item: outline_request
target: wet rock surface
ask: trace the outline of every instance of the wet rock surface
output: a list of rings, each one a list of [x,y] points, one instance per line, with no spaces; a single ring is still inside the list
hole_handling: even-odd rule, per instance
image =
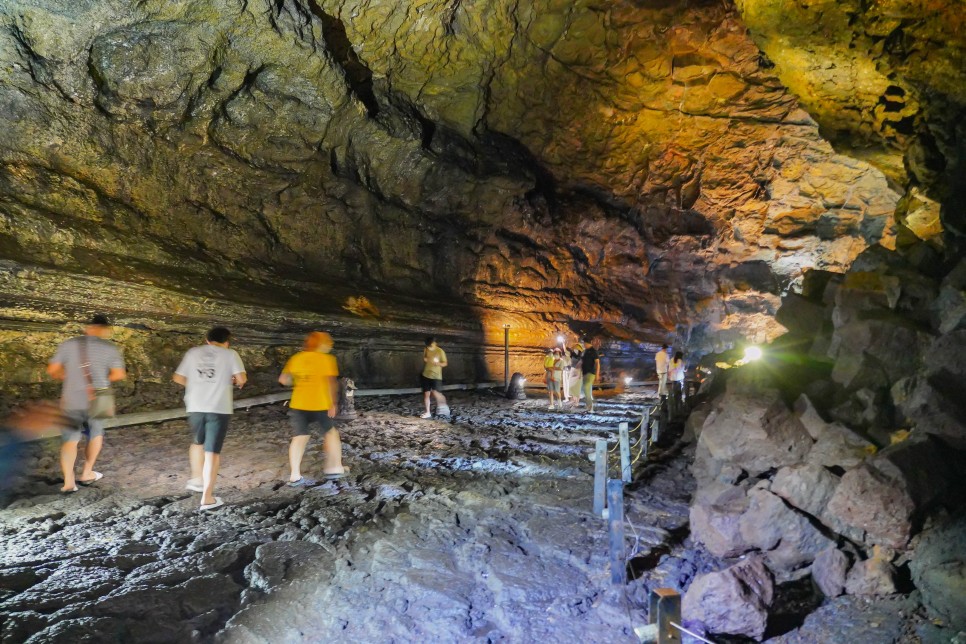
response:
[[[452,422],[417,419],[421,402],[414,397],[358,399],[358,419],[341,425],[349,477],[297,489],[285,485],[288,427],[284,406],[263,407],[236,414],[225,445],[218,491],[227,505],[212,513],[197,512],[198,497],[185,491],[187,434],[183,421],[109,431],[98,468],[106,478],[71,496],[57,495],[56,443],[33,444],[29,457],[36,469],[0,514],[0,626],[4,642],[145,641],[290,641],[298,638],[401,642],[430,636],[446,641],[515,638],[633,641],[628,612],[609,587],[605,524],[591,515],[592,465],[586,458],[597,437],[614,437],[618,422],[638,418],[645,398],[634,393],[600,401],[595,414],[547,412],[543,400],[511,402],[491,394],[451,396]],[[686,523],[690,488],[681,451],[654,460],[643,479],[628,494],[628,516],[640,527],[638,547],[689,559],[676,535]],[[303,469],[309,476],[321,467],[320,441],[311,442]],[[643,613],[634,608],[636,623],[644,623]]]

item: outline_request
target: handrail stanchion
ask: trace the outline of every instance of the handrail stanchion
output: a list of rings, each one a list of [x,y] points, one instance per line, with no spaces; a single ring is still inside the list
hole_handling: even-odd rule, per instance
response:
[[[649,596],[649,623],[657,625],[657,644],[678,644],[682,641],[682,637],[674,625],[681,624],[681,596],[677,591],[667,588],[653,589]]]
[[[628,429],[628,423],[623,422],[619,424],[620,453],[621,469],[621,479],[625,482],[632,482],[631,470],[630,447]]]
[[[608,479],[607,485],[608,520],[610,547],[611,582],[615,585],[626,585],[626,579],[623,498],[623,482],[619,479]]]
[[[593,509],[594,514],[599,517],[603,517],[605,507],[606,499],[607,459],[607,442],[604,438],[596,440],[595,463],[595,473],[594,486]]]

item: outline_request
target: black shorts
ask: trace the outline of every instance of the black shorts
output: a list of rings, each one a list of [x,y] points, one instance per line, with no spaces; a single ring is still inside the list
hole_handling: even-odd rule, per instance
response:
[[[315,422],[319,423],[324,431],[328,431],[334,427],[334,419],[328,416],[328,410],[314,411],[291,409],[289,413],[292,429],[293,436],[297,436],[310,435],[309,425]]]
[[[421,382],[421,387],[423,392],[436,391],[441,392],[442,388],[442,379],[431,379],[422,375],[420,376]]]
[[[222,448],[228,428],[231,414],[192,412],[187,414],[189,426],[193,434],[193,444],[198,445],[204,445],[204,451],[219,454]]]

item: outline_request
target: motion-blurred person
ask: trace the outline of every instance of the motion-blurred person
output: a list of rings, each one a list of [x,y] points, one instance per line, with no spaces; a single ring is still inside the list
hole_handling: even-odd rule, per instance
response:
[[[600,376],[600,362],[598,349],[601,341],[597,338],[593,338],[590,345],[585,350],[582,357],[582,370],[583,374],[582,387],[586,403],[586,410],[591,413],[594,407],[593,392],[593,386]]]
[[[676,405],[683,401],[684,384],[686,367],[683,358],[683,353],[679,351],[674,354],[674,358],[670,361],[668,378],[671,384],[671,395]]]
[[[557,395],[557,400],[558,408],[562,410],[564,407],[564,388],[563,386],[566,363],[562,348],[556,347],[553,351],[554,362],[553,363],[553,378],[555,385],[555,391]]]
[[[22,442],[43,438],[73,426],[73,420],[67,416],[56,403],[44,401],[29,403],[16,409],[6,418],[0,421],[0,502],[13,487],[16,480],[22,472]]]
[[[61,493],[72,493],[77,491],[77,484],[88,485],[101,479],[103,475],[93,469],[103,445],[104,428],[102,419],[91,417],[90,406],[99,391],[109,390],[111,383],[123,380],[127,375],[121,351],[110,340],[112,328],[106,315],[93,315],[82,336],[72,338],[60,344],[47,366],[47,372],[53,379],[63,381],[61,407],[67,417],[71,418],[71,426],[63,429],[60,462],[64,482]],[[75,478],[74,468],[82,435],[87,437],[85,460],[80,476]]]
[[[558,390],[558,386],[554,379],[554,370],[556,361],[555,354],[555,349],[551,347],[547,351],[544,361],[544,377],[549,399],[549,409],[554,410],[555,394]]]
[[[431,418],[431,396],[436,399],[438,416],[448,416],[450,412],[445,397],[442,393],[442,369],[448,365],[445,352],[438,346],[434,336],[428,336],[425,341],[425,346],[423,354],[424,369],[421,373],[421,386],[424,398],[425,411],[420,417],[426,419]]]
[[[584,349],[584,342],[580,340],[569,350],[569,357],[571,362],[570,381],[569,398],[574,406],[578,404],[581,397],[582,381],[582,360]]]
[[[668,367],[669,363],[668,348],[668,344],[663,344],[660,350],[655,353],[655,365],[658,378],[658,397],[667,397]]]
[[[202,493],[200,510],[210,510],[223,505],[223,499],[212,494],[220,465],[220,454],[233,410],[233,386],[243,387],[247,380],[247,375],[240,357],[237,352],[229,348],[231,333],[226,327],[215,327],[208,331],[205,345],[191,348],[186,353],[172,378],[174,382],[185,387],[184,399],[193,442],[189,450],[190,478],[185,489]]]
[[[310,437],[309,425],[317,422],[325,432],[324,439],[325,463],[322,470],[326,478],[337,478],[346,474],[341,459],[341,443],[339,433],[334,427],[334,419],[338,413],[339,386],[337,361],[331,353],[334,342],[329,334],[317,331],[308,334],[303,343],[303,350],[297,353],[287,361],[279,378],[280,384],[294,387],[290,404],[290,418],[293,434],[289,448],[290,477],[289,485],[293,487],[310,484],[311,480],[302,476],[300,465]]]
[[[570,401],[571,361],[566,344],[566,340],[564,336],[560,336],[559,348],[561,357],[563,360],[563,367],[562,378],[560,388],[561,407]]]

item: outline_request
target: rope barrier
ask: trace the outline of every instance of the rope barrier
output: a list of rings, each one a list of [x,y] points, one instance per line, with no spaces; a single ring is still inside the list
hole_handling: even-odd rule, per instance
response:
[[[671,621],[670,625],[680,631],[691,636],[696,639],[707,644],[715,644],[715,642],[707,639],[685,628],[679,624],[675,622]]]

